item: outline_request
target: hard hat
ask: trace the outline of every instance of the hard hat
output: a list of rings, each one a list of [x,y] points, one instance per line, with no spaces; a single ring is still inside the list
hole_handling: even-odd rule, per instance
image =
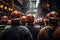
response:
[[[57,12],[53,11],[48,14],[46,16],[47,19],[59,19],[59,16]]]
[[[33,23],[34,25],[38,23],[39,22],[35,19]]]
[[[20,17],[21,13],[17,11],[13,11],[11,14],[11,20],[20,20]]]
[[[27,20],[34,20],[34,16],[32,14],[28,14],[27,16]]]
[[[11,20],[7,20],[9,21],[6,23],[10,25],[12,23]]]
[[[10,19],[6,16],[2,16],[1,21],[8,21]]]
[[[37,21],[40,22],[44,22],[45,21],[44,18],[38,18]]]
[[[26,16],[22,16],[20,19],[20,21],[27,21],[27,17]]]

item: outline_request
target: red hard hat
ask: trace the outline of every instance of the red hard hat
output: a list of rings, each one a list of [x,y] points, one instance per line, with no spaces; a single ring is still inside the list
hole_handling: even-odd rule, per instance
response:
[[[23,13],[22,12],[18,12],[18,15],[19,13],[21,18],[23,15]]]
[[[44,22],[44,18],[38,18],[38,20],[37,18],[38,22]]]
[[[2,16],[1,21],[8,21],[10,19],[6,16]]]
[[[13,19],[14,21],[14,19],[18,20],[20,18],[21,12],[15,11],[14,10],[11,14],[11,19]]]
[[[26,16],[22,16],[20,19],[20,21],[27,21],[27,17]]]
[[[33,23],[34,25],[38,23],[37,19],[36,21],[35,19]]]
[[[49,12],[47,15],[46,13],[46,19],[49,19],[49,14],[50,16]]]
[[[42,24],[46,25],[46,20],[43,18],[38,18],[37,21],[38,19],[38,23],[44,23]]]
[[[8,20],[7,24],[11,24],[12,23],[11,20]]]
[[[53,11],[48,14],[46,16],[47,19],[59,19],[58,13],[54,11]]]
[[[30,20],[28,19],[33,20],[34,20],[34,16],[32,14],[28,14],[27,16],[27,20]]]

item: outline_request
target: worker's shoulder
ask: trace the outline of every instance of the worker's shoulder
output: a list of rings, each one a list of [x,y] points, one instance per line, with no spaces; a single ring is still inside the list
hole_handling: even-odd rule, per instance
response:
[[[19,25],[18,30],[21,30],[23,32],[29,32],[29,29],[25,26],[20,26]]]
[[[46,30],[44,29],[51,27],[49,26],[45,26],[45,27],[41,29],[41,31]]]
[[[58,28],[54,31],[57,33],[60,33],[60,27],[56,27]]]

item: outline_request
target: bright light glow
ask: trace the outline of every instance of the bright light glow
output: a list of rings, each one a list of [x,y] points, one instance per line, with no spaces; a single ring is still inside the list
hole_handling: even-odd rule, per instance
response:
[[[37,9],[34,9],[33,12],[37,12]]]
[[[0,5],[0,8],[3,8],[3,5]]]
[[[51,6],[49,5],[48,3],[47,7]]]
[[[33,14],[34,17],[36,17],[36,14]]]
[[[4,9],[6,10],[7,8],[5,5]]]
[[[54,14],[57,12],[53,11],[50,13]]]
[[[38,6],[39,0],[36,0],[36,8]]]
[[[11,10],[12,11],[13,11],[12,7]]]
[[[36,19],[39,20],[39,19],[40,18]]]
[[[12,8],[8,8],[9,12],[11,9]]]

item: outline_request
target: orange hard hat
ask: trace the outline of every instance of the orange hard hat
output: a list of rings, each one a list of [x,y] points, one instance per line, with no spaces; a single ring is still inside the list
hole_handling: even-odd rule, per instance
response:
[[[7,24],[11,24],[12,23],[11,20],[8,20]]]
[[[46,20],[44,18],[40,18],[36,20],[38,20],[38,23],[44,23],[42,24],[46,25]]]
[[[32,14],[28,14],[27,16],[27,20],[34,20],[34,16]]]
[[[11,13],[11,19],[19,20],[18,19],[20,20],[21,15],[20,17],[21,13],[22,12],[14,11]]]
[[[36,21],[35,19],[33,23],[34,25],[38,23],[37,19]]]
[[[37,21],[40,22],[44,22],[44,18],[38,18]]]
[[[53,11],[48,14],[46,16],[47,19],[59,19],[59,16],[57,12]]]
[[[6,16],[2,16],[1,21],[8,21],[10,19]]]
[[[23,13],[22,12],[18,12],[18,15],[19,13],[21,18],[23,15]]]
[[[20,21],[27,21],[27,17],[26,16],[22,16],[20,19]]]
[[[46,13],[46,19],[49,19],[49,14],[50,16],[49,12],[47,15]]]

